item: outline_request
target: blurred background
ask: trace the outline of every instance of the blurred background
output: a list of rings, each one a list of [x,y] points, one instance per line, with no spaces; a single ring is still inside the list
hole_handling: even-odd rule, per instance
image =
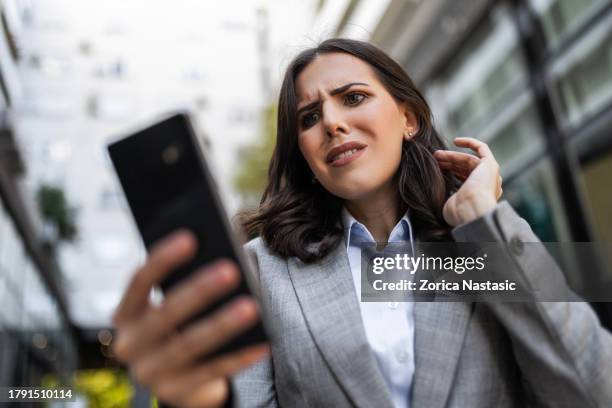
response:
[[[542,241],[612,243],[612,0],[242,0],[209,1],[79,0],[0,0],[0,386],[70,385],[79,391],[79,402],[68,405],[97,407],[148,406],[155,402],[112,360],[110,317],[133,270],[144,260],[144,252],[105,150],[105,145],[162,113],[178,108],[190,110],[196,118],[201,144],[210,151],[219,186],[231,212],[257,204],[265,181],[267,164],[275,138],[276,98],[283,70],[294,54],[329,37],[340,36],[372,41],[398,60],[428,97],[439,131],[448,138],[471,135],[487,142],[500,162],[504,179],[504,196],[531,225]],[[579,285],[611,285],[612,258],[599,260],[599,269],[575,278]],[[610,304],[593,304],[606,327],[612,327]]]

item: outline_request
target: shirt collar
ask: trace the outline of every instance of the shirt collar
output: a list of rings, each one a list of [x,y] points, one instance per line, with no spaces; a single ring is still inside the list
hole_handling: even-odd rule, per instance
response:
[[[358,245],[362,242],[375,242],[373,237],[365,225],[356,220],[344,206],[342,209],[342,220],[344,228],[344,240],[347,250],[349,246]],[[409,211],[408,210],[394,227],[390,235],[389,240],[391,242],[411,242],[413,238],[412,228],[409,217]]]

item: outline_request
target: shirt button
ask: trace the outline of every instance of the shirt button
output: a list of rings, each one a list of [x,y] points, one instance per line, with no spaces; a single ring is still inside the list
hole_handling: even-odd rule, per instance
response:
[[[397,309],[399,305],[399,302],[393,301],[388,303],[388,307],[393,310]]]
[[[514,252],[515,254],[520,255],[524,252],[524,245],[520,238],[517,236],[515,236],[511,238],[510,243],[511,248]]]
[[[407,351],[402,349],[397,351],[395,356],[398,363],[403,364],[405,364],[408,360],[408,355]]]

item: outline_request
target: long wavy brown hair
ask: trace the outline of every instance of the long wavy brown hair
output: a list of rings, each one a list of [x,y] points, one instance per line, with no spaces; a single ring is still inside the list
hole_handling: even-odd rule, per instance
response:
[[[341,218],[343,200],[327,191],[318,183],[313,183],[313,174],[298,146],[298,128],[296,78],[319,55],[329,53],[345,53],[355,56],[370,65],[385,88],[397,101],[410,107],[418,121],[418,133],[410,140],[403,143],[401,161],[394,179],[397,183],[401,208],[409,211],[411,223],[419,239],[425,241],[441,241],[452,240],[449,227],[442,215],[443,205],[461,183],[451,172],[442,172],[433,156],[434,151],[446,148],[445,143],[433,127],[431,111],[426,101],[402,67],[380,49],[369,43],[346,39],[329,39],[317,46],[303,51],[291,62],[286,71],[279,96],[276,143],[268,170],[268,183],[257,209],[241,213],[238,219],[249,236],[261,236],[270,250],[281,257],[296,257],[307,263],[321,259],[330,253],[343,239],[343,228]]]

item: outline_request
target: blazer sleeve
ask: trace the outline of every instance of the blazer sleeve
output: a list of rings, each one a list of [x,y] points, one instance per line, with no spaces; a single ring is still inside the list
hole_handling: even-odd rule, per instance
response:
[[[264,407],[269,408],[278,406],[276,391],[275,386],[272,358],[271,356],[257,362],[253,365],[238,373],[230,379],[231,389],[231,396],[230,400],[226,406],[237,407]],[[245,251],[250,258],[252,269],[255,275],[250,282],[253,289],[261,295],[261,290],[256,286],[261,284],[259,266],[259,258],[266,249],[261,238],[257,238],[244,245]],[[258,296],[262,309],[265,309],[265,300]]]
[[[526,383],[528,393],[536,406],[565,407],[612,407],[612,334],[603,327],[589,304],[584,302],[500,302],[490,301],[485,304],[491,310],[508,332],[516,359]],[[525,242],[540,242],[526,221],[519,217],[507,201],[501,201],[493,211],[471,222],[455,228],[452,232],[458,242],[508,242],[508,249],[505,254],[508,267],[503,273],[510,277],[518,278],[533,287],[554,287],[559,294],[558,288],[565,286],[568,300],[574,300],[560,268],[542,245],[524,245]]]

